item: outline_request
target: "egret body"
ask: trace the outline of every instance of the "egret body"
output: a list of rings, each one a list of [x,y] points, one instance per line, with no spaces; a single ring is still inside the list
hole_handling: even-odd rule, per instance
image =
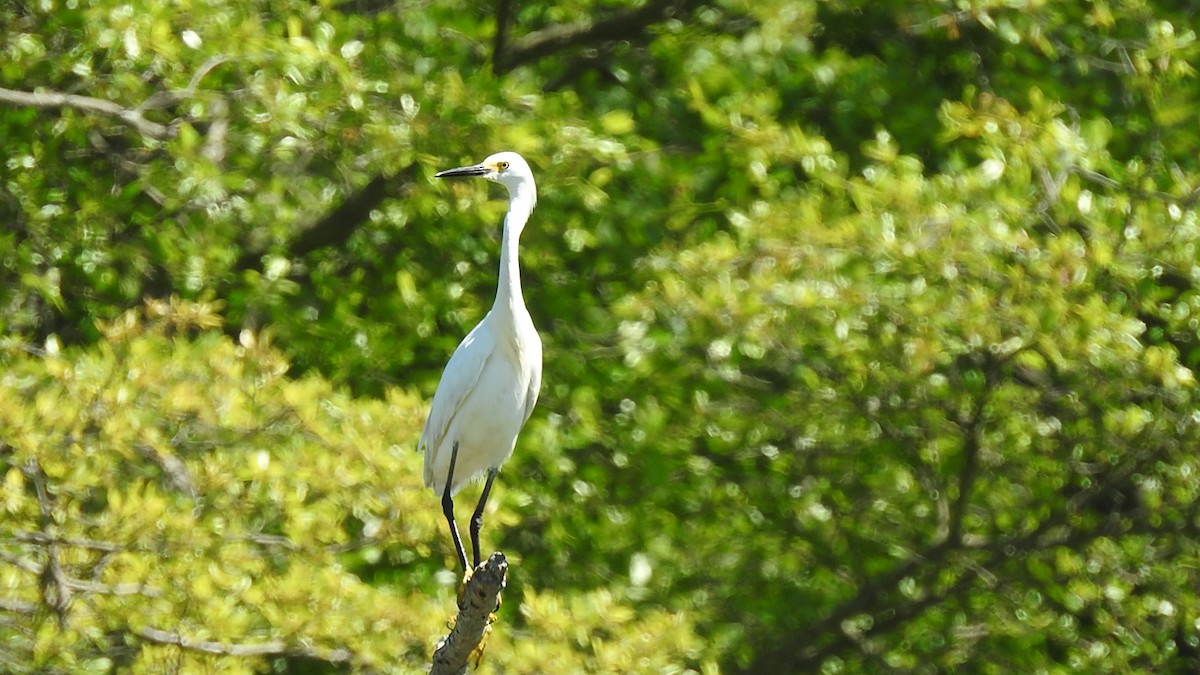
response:
[[[518,434],[531,413],[539,395],[542,364],[542,344],[523,300],[518,263],[518,239],[536,203],[536,187],[530,168],[521,156],[510,151],[491,155],[479,164],[440,171],[435,178],[480,177],[502,184],[508,191],[509,207],[503,226],[497,291],[494,303],[483,319],[464,338],[448,361],[435,395],[418,447],[424,451],[424,483],[440,496],[461,567],[467,571],[466,556],[453,514],[453,495],[474,478],[486,473],[485,485],[470,524],[474,568],[480,561],[479,533],[484,509],[497,472],[513,451]]]

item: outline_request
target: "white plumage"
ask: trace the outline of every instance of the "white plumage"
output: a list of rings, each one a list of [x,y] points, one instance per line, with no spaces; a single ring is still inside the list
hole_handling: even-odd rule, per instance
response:
[[[518,239],[536,203],[536,189],[531,170],[523,158],[512,151],[493,154],[479,164],[438,172],[435,177],[482,177],[506,186],[509,196],[509,208],[504,222],[496,299],[491,309],[459,345],[448,362],[434,396],[431,409],[418,446],[424,453],[424,481],[441,497],[460,563],[466,569],[466,558],[454,519],[452,497],[468,482],[486,472],[486,483],[470,525],[474,566],[480,564],[479,533],[482,523],[482,514],[496,474],[512,452],[521,429],[530,416],[541,388],[542,344],[525,305],[521,289],[518,256]]]

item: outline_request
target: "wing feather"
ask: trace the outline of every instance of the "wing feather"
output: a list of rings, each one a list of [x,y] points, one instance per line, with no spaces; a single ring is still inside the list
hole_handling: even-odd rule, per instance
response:
[[[489,335],[485,325],[482,321],[462,341],[449,360],[435,393],[429,414],[418,445],[418,450],[425,453],[424,476],[426,486],[433,486],[432,467],[450,425],[462,406],[467,396],[475,387],[489,357],[495,351],[487,344]]]
[[[539,396],[542,372],[541,371],[541,363],[533,370],[526,396],[522,425],[530,418]]]

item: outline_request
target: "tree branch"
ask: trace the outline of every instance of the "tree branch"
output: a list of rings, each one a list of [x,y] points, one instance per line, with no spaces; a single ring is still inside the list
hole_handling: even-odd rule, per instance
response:
[[[404,193],[415,184],[415,176],[419,168],[417,164],[411,164],[396,174],[377,174],[366,184],[345,198],[342,202],[322,216],[311,226],[299,233],[291,242],[287,251],[287,256],[300,257],[319,249],[338,245],[346,241],[363,225],[369,221],[370,213],[389,197]],[[237,262],[237,270],[257,269],[262,266],[263,250],[244,252]]]
[[[198,498],[199,493],[185,463],[176,456],[167,452],[162,451],[148,443],[138,443],[133,447],[141,456],[155,464],[163,473],[172,487],[194,500]]]
[[[963,534],[963,523],[979,470],[979,458],[981,447],[981,425],[985,400],[984,395],[980,395],[963,431],[962,465],[958,477],[958,494],[950,506],[948,523],[944,538],[950,545],[957,546],[962,544]]]
[[[229,61],[226,56],[214,56],[203,63],[193,75],[187,87],[182,90],[156,92],[135,108],[126,108],[112,101],[98,98],[52,91],[30,92],[0,88],[0,102],[14,106],[54,109],[70,108],[115,119],[134,129],[143,135],[160,141],[174,138],[177,133],[177,120],[168,126],[143,118],[143,111],[169,108],[193,96],[201,80],[216,67]]]
[[[133,595],[141,595],[152,598],[161,597],[162,593],[161,589],[141,583],[129,583],[109,584],[72,578],[68,578],[64,581],[68,587],[74,591],[79,591],[104,595],[126,596]]]
[[[0,88],[0,102],[15,106],[57,109],[58,108],[71,108],[116,119],[146,136],[158,140],[166,140],[175,136],[174,128],[145,119],[138,110],[125,108],[111,101],[85,96],[55,92],[27,92]]]
[[[763,651],[749,670],[753,672],[808,672],[820,669],[822,663],[848,645],[857,645],[864,639],[885,633],[938,603],[967,591],[976,578],[990,584],[1001,575],[994,570],[1017,551],[1029,554],[1065,547],[1070,550],[1081,550],[1101,537],[1115,537],[1131,533],[1165,537],[1182,535],[1178,524],[1154,524],[1145,514],[1141,522],[1136,518],[1111,518],[1092,524],[1074,524],[1071,518],[1091,502],[1099,498],[1162,454],[1154,448],[1143,446],[1139,453],[1129,449],[1125,454],[1131,458],[1114,469],[1105,479],[1068,497],[1065,503],[1027,531],[969,544],[960,537],[936,539],[924,553],[909,558],[861,586],[856,593],[824,616],[797,631],[810,643],[797,645],[795,639],[787,639]],[[919,587],[940,588],[916,599],[897,597],[897,588],[902,579],[912,576]],[[847,635],[843,622],[859,614],[869,615],[872,620],[870,628],[855,635]],[[1191,535],[1196,521],[1197,505],[1191,504],[1191,509],[1179,509],[1184,534]],[[972,416],[980,420],[981,403]],[[978,468],[960,473],[960,480]],[[958,560],[950,557],[962,553]]]
[[[131,550],[130,548],[116,543],[77,537],[67,537],[52,535],[42,532],[34,532],[18,530],[12,532],[12,540],[24,543],[31,543],[45,546],[58,545],[83,548],[110,553]]]
[[[497,0],[496,7],[496,26],[493,44],[494,61],[493,66],[495,72],[499,74],[497,63],[507,51],[508,37],[512,13],[512,0]]]
[[[189,638],[176,632],[150,627],[143,627],[135,631],[138,636],[151,643],[177,646],[183,649],[210,654],[245,657],[282,655],[299,656],[336,663],[348,662],[353,655],[349,650],[340,648],[325,650],[305,645],[289,645],[280,639],[261,643],[230,643]]]
[[[31,615],[35,614],[41,609],[37,605],[19,600],[6,598],[0,598],[0,611],[20,614]]]
[[[388,195],[388,189],[392,182],[392,177],[384,174],[378,174],[365,185],[349,196],[339,205],[327,213],[311,227],[303,231],[291,244],[289,253],[294,256],[301,256],[327,246],[339,244],[347,240],[357,229],[369,219],[370,212],[379,206]]]
[[[464,591],[465,605],[461,607],[454,626],[448,635],[440,641],[435,652],[430,675],[460,675],[466,673],[468,662],[473,654],[477,654],[475,661],[477,666],[481,657],[485,636],[490,627],[502,590],[505,586],[508,565],[503,553],[495,552],[481,565],[474,572]]]
[[[61,625],[65,624],[67,616],[72,600],[72,592],[67,582],[67,577],[60,562],[58,545],[52,539],[46,547],[46,561],[43,569],[40,573],[39,583],[44,604],[55,612]],[[46,484],[46,477],[37,459],[30,459],[23,471],[34,483],[39,506],[39,523],[43,530],[48,533],[55,528],[50,492]]]
[[[600,19],[586,20],[568,24],[553,24],[508,43],[512,46],[502,52],[498,50],[493,55],[493,70],[496,75],[501,75],[519,66],[567,48],[578,47],[613,40],[625,40],[638,35],[651,25],[680,12],[685,12],[703,4],[703,0],[650,0],[641,6],[625,9]],[[507,32],[507,16],[497,17],[504,22],[505,35]],[[507,40],[497,39],[496,46],[502,47]],[[498,25],[497,38],[501,34]]]

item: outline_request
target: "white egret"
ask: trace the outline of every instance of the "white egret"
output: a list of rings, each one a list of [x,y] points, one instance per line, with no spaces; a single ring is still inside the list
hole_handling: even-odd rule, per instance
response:
[[[518,258],[518,239],[536,203],[536,186],[529,166],[521,156],[511,151],[494,154],[478,164],[446,170],[435,174],[435,178],[479,177],[502,184],[508,190],[509,206],[503,227],[496,298],[491,309],[460,343],[447,364],[439,384],[418,447],[424,451],[424,482],[440,496],[462,570],[468,571],[464,548],[454,518],[452,497],[467,483],[486,471],[486,481],[470,525],[474,569],[481,562],[479,537],[485,505],[499,468],[512,453],[519,432],[530,416],[539,395],[542,365],[542,344],[522,297]]]

